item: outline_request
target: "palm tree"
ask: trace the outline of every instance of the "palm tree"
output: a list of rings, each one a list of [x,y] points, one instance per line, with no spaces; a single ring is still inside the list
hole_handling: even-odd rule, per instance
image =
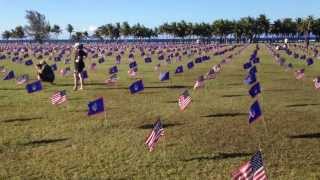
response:
[[[7,30],[2,33],[2,38],[6,40],[7,40],[12,37],[12,33],[9,31]]]
[[[70,24],[68,24],[66,28],[66,29],[69,34],[70,39],[72,36],[71,37],[73,30],[74,32],[74,27]]]
[[[120,34],[125,37],[129,37],[127,36],[131,35],[131,28],[128,22],[123,22],[120,28]]]
[[[57,25],[53,25],[52,29],[51,27],[51,32],[55,34],[56,38],[57,38],[62,31],[60,28],[61,27]]]

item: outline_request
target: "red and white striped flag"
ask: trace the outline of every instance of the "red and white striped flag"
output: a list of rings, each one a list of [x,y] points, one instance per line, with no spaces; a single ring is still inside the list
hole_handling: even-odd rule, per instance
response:
[[[136,77],[137,75],[137,73],[135,69],[129,69],[128,71],[128,75],[132,78]]]
[[[181,111],[185,110],[189,104],[190,104],[192,99],[188,92],[188,90],[186,90],[179,96],[178,100],[178,104],[180,108]]]
[[[305,74],[304,73],[304,69],[300,69],[300,70],[295,71],[295,76],[297,80],[303,79]]]
[[[160,138],[160,137],[164,135],[164,130],[161,122],[159,118],[159,121],[158,119],[154,125],[154,127],[150,134],[145,142],[145,143],[148,147],[150,152],[154,150],[156,144]]]
[[[262,156],[260,151],[258,151],[251,159],[250,161],[249,161],[234,172],[232,174],[232,180],[267,180],[267,178],[265,170],[263,165]]]
[[[66,93],[66,92],[64,89],[63,91],[59,91],[53,94],[50,99],[51,99],[51,103],[54,105],[58,105],[61,104],[67,100]]]
[[[194,86],[194,90],[198,89],[199,88],[203,88],[205,84],[204,77],[202,74],[197,80]]]
[[[320,77],[317,77],[317,78],[313,80],[315,88],[318,89],[320,89]]]

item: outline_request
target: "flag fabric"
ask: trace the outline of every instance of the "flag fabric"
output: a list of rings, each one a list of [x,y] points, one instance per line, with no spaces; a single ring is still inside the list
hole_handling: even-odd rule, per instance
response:
[[[51,99],[51,103],[54,105],[58,105],[61,104],[67,100],[66,93],[66,91],[64,90],[60,91],[59,91],[53,94],[50,99]]]
[[[303,79],[305,74],[304,72],[305,70],[304,69],[300,69],[300,70],[295,71],[295,76],[297,80]]]
[[[199,77],[196,82],[194,86],[194,90],[198,89],[199,88],[203,88],[205,84],[205,80],[203,75],[199,76]]]
[[[129,69],[128,71],[128,75],[133,78],[134,77],[138,76],[137,75],[137,72],[135,71],[137,71],[134,67],[133,69]]]
[[[28,82],[29,78],[30,77],[26,74],[20,76],[16,79],[17,83],[18,84],[20,85],[25,83]]]
[[[12,70],[8,72],[3,79],[4,80],[10,80],[14,78],[15,77],[14,70],[13,72]]]
[[[187,65],[188,69],[192,69],[194,66],[194,65],[193,61],[190,61]]]
[[[27,60],[26,62],[25,60],[25,65],[28,66],[32,65],[33,63],[33,61],[31,60]]]
[[[99,98],[95,100],[88,103],[88,111],[87,115],[89,116],[98,114],[99,113],[104,112],[104,101],[102,97],[100,98]]]
[[[245,78],[244,83],[248,85],[250,85],[256,82],[256,75],[254,74],[247,74],[249,75]]]
[[[88,74],[86,70],[82,71],[81,75],[84,80],[87,79],[88,79]]]
[[[306,61],[308,66],[312,65],[314,62],[312,58],[308,58]]]
[[[37,92],[42,90],[42,86],[41,81],[36,81],[34,82],[33,82],[29,84],[26,85],[26,89],[28,93],[32,93]]]
[[[257,96],[257,95],[261,93],[261,89],[259,81],[258,83],[257,83],[251,87],[251,89],[249,91],[250,96],[253,98]]]
[[[243,67],[244,69],[248,69],[252,67],[252,66],[251,62],[248,62],[244,64]]]
[[[57,64],[52,64],[51,67],[52,71],[56,71],[57,69]]]
[[[255,64],[261,63],[260,62],[260,58],[258,57],[254,57],[256,58],[253,58],[252,62]]]
[[[107,83],[105,84],[112,85],[114,84],[117,83],[118,80],[117,75],[118,74],[112,74],[105,82]]]
[[[175,74],[183,73],[184,71],[183,70],[183,66],[181,65],[182,66],[178,66],[176,69]]]
[[[234,172],[232,174],[232,179],[235,180],[267,180],[267,177],[265,169],[264,170],[262,155],[260,151],[258,151],[258,152],[254,154],[252,158],[246,163]]]
[[[254,66],[249,70],[249,74],[253,74],[257,73],[257,71],[256,66]]]
[[[130,63],[129,66],[130,69],[137,67],[137,65],[136,61],[134,61]]]
[[[313,80],[314,84],[314,86],[316,89],[320,89],[320,77],[317,77],[317,78]]]
[[[190,104],[192,99],[190,95],[189,94],[188,90],[186,90],[179,96],[178,100],[178,104],[180,108],[181,111],[185,110],[189,104]]]
[[[215,73],[214,69],[210,69],[206,76],[207,81],[208,80],[213,79],[215,79],[217,74]]]
[[[129,86],[129,91],[130,89],[131,94],[134,94],[144,90],[144,85],[142,80],[139,80],[135,82]]]
[[[166,81],[170,79],[170,75],[169,72],[163,72],[165,73],[160,73],[159,77],[160,81]]]
[[[157,120],[155,124],[154,123],[154,127],[153,129],[149,135],[146,141],[145,142],[145,143],[148,147],[150,152],[154,150],[155,146],[159,140],[161,136],[165,135],[164,134],[164,131],[163,126],[160,120],[161,119]]]
[[[262,113],[260,106],[258,101],[255,101],[250,108],[249,113],[249,124],[253,123],[255,121],[261,117]]]
[[[147,57],[143,60],[145,60],[145,63],[151,63],[152,61],[151,57]]]
[[[109,74],[113,74],[118,73],[118,69],[117,66],[114,66],[109,69]]]

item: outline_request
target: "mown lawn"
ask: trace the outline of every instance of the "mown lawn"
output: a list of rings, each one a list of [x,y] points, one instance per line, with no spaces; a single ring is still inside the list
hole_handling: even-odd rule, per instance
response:
[[[144,92],[132,96],[127,88],[134,80],[128,78],[126,59],[120,66],[119,82],[115,87],[106,86],[103,82],[106,78],[107,68],[113,64],[114,58],[108,58],[107,63],[98,66],[97,72],[89,71],[89,79],[84,91],[72,91],[72,77],[63,77],[57,75],[56,85],[44,84],[44,90],[39,93],[28,95],[23,85],[18,86],[14,81],[0,81],[0,176],[4,179],[80,179],[84,178],[103,179],[230,179],[230,174],[251,157],[261,147],[267,174],[270,179],[288,179],[293,180],[320,179],[320,92],[314,89],[312,79],[319,74],[320,63],[316,61],[312,67],[306,69],[306,78],[302,81],[296,81],[292,71],[286,72],[284,68],[276,64],[264,45],[260,44],[259,55],[261,62],[258,66],[258,77],[264,92],[258,97],[263,110],[263,118],[252,125],[248,125],[248,110],[253,100],[248,94],[249,87],[242,82],[246,74],[241,65],[249,58],[255,46],[251,45],[240,55],[235,57],[232,62],[223,66],[223,70],[215,80],[207,81],[204,89],[193,91],[192,88],[198,76],[207,72],[211,66],[221,61],[221,56],[212,57],[212,60],[196,66],[192,71],[186,70],[187,58],[182,59],[186,72],[181,75],[173,75],[174,70],[180,63],[176,63],[160,68],[170,70],[171,80],[167,82],[160,82],[154,68],[157,61],[153,56],[153,64],[144,64],[142,58],[138,55],[139,73],[143,77],[146,88]],[[144,142],[158,116],[164,122],[165,134],[160,140],[154,152],[150,153]],[[103,114],[92,117],[87,116],[87,103],[101,96],[105,98],[106,112],[106,120]],[[185,89],[189,89],[193,102],[185,112],[180,112],[177,103],[178,96]],[[51,106],[49,98],[55,90],[67,90],[68,102],[60,106]],[[34,77],[33,68],[15,64],[8,60],[0,63],[20,74],[28,73]],[[296,66],[303,67],[302,63],[283,55]]]

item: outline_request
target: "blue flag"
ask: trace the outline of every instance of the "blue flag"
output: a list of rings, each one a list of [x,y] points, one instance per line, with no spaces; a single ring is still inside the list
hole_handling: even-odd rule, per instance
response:
[[[170,79],[170,77],[169,72],[163,72],[165,73],[160,73],[159,79],[161,80],[159,81],[165,81]]]
[[[132,61],[129,65],[130,70],[131,69],[137,67],[137,64],[135,60],[133,63]]]
[[[260,106],[258,102],[259,101],[255,101],[250,108],[249,115],[249,124],[253,123],[255,121],[260,117],[261,117],[262,113]]]
[[[185,72],[183,70],[183,66],[182,65],[177,67],[175,73],[177,74]]]
[[[109,69],[109,74],[114,74],[118,72],[118,70],[117,66],[114,66]]]
[[[152,61],[151,57],[147,57],[143,60],[145,60],[145,63],[151,63]]]
[[[249,74],[253,74],[257,73],[257,71],[256,66],[254,66],[249,70]]]
[[[131,94],[134,94],[144,90],[144,85],[142,80],[139,80],[135,82],[129,86],[129,91],[130,89]]]
[[[187,65],[188,69],[192,69],[194,66],[194,65],[193,61],[189,62]]]
[[[244,64],[243,67],[244,69],[248,69],[252,67],[252,66],[251,62],[248,62]]]
[[[253,99],[255,97],[262,92],[261,91],[260,83],[255,83],[257,84],[253,85],[249,91],[249,93]]]
[[[256,75],[254,74],[247,74],[249,75],[245,78],[244,83],[248,85],[250,85],[256,82]]]
[[[104,102],[103,98],[100,98],[96,100],[88,103],[88,114],[89,116],[94,115],[99,113],[104,112]]]
[[[260,63],[260,61],[259,57],[256,57],[252,60],[254,64]]]
[[[42,86],[41,81],[36,81],[32,83],[26,85],[26,89],[28,93],[33,93],[39,91],[43,90],[42,89]]]
[[[86,70],[85,70],[83,71],[82,71],[81,75],[83,79],[88,79],[88,74]]]
[[[28,66],[32,65],[33,63],[33,61],[31,60],[27,60],[26,62],[25,60],[25,65]]]
[[[9,71],[3,79],[4,80],[10,80],[14,78],[15,78],[15,76],[14,71],[10,70],[12,71]]]
[[[57,64],[52,64],[51,67],[52,70],[55,71],[57,70]]]
[[[313,64],[314,62],[312,58],[308,58],[307,61],[307,65],[309,66]]]
[[[202,59],[203,58],[199,57],[195,59],[195,63],[198,64],[198,63],[202,63]]]

